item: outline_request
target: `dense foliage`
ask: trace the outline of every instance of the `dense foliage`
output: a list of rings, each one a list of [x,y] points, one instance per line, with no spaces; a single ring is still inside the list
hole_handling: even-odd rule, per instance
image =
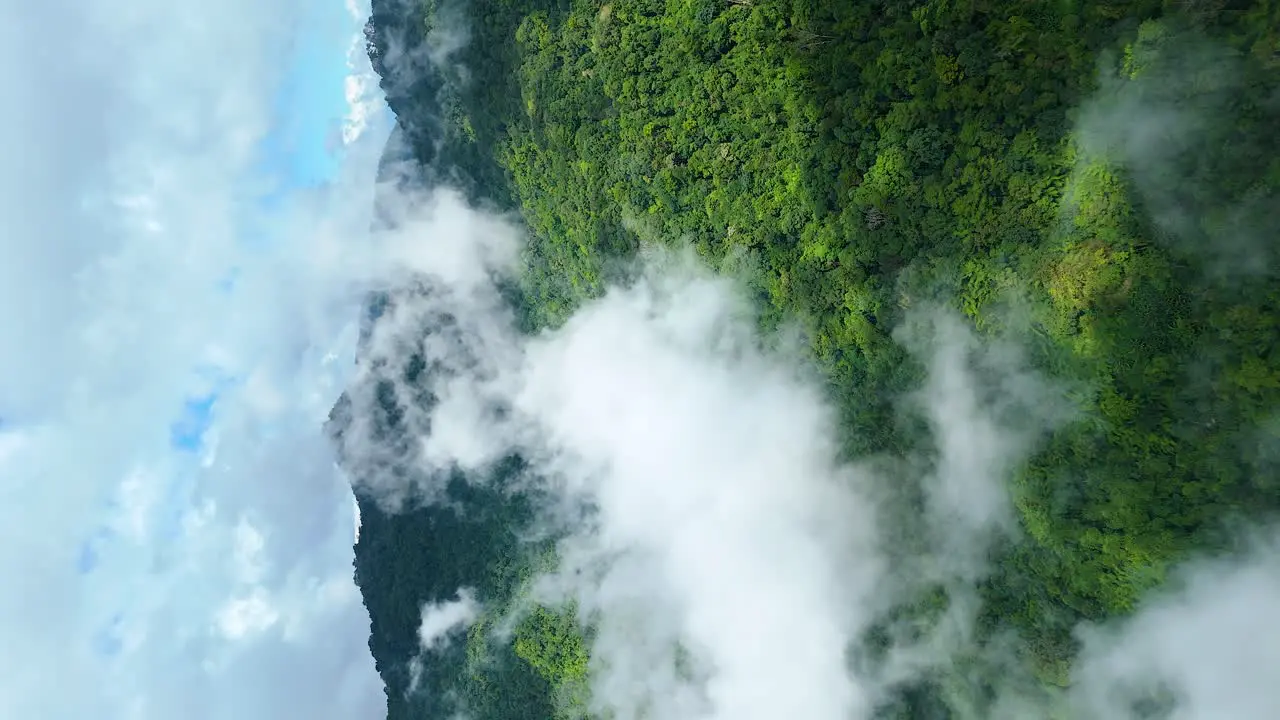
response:
[[[907,308],[932,301],[955,305],[983,332],[1017,336],[1043,371],[1073,383],[1086,410],[1052,437],[1016,475],[1012,490],[1026,538],[1001,546],[983,591],[983,632],[1016,629],[1027,665],[1048,685],[1065,685],[1074,647],[1070,631],[1079,621],[1122,615],[1190,551],[1230,545],[1229,522],[1280,510],[1276,410],[1280,394],[1280,289],[1274,234],[1280,225],[1280,94],[1280,2],[1261,0],[1164,2],[1153,0],[834,2],[819,0],[471,0],[450,7],[431,2],[376,8],[370,28],[372,54],[383,59],[458,28],[470,32],[470,43],[438,62],[377,67],[402,125],[424,164],[465,187],[474,200],[521,210],[531,231],[524,304],[531,326],[553,325],[607,284],[642,243],[689,244],[713,266],[745,275],[760,297],[766,331],[786,321],[801,321],[840,408],[849,455],[907,453],[919,439],[915,426],[893,403],[921,374],[891,333]],[[409,515],[381,521],[406,524],[394,547],[358,547],[363,586],[374,618],[374,656],[405,660],[421,602],[493,573],[493,557],[477,558],[466,579],[431,558],[455,543],[493,542],[431,528],[444,520]],[[559,613],[540,608],[515,636],[514,655],[550,687],[581,683],[585,657],[581,638]]]

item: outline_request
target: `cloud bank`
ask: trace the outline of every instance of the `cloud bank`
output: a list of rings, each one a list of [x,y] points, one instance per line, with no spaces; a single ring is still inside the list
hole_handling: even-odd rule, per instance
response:
[[[270,190],[256,167],[259,144],[274,122],[272,112],[295,31],[309,7],[301,2],[158,3],[54,2],[34,4],[6,1],[0,64],[9,104],[0,125],[10,147],[0,177],[0,486],[6,501],[0,509],[0,562],[7,579],[0,597],[0,714],[11,718],[373,718],[384,713],[384,696],[367,649],[368,619],[351,578],[351,498],[336,468],[319,426],[351,371],[361,288],[382,270],[368,262],[367,232],[378,137],[352,146],[348,165],[332,187],[269,209],[259,199]],[[205,405],[182,430],[170,426]]]
[[[344,145],[351,145],[367,132],[374,123],[388,114],[384,100],[378,89],[379,78],[373,71],[366,52],[366,38],[363,32],[363,26],[370,13],[369,3],[346,0],[345,7],[355,26],[362,28],[354,33],[346,53],[347,75],[344,79],[344,95],[348,105],[348,112],[342,123],[341,138]]]
[[[1152,716],[1184,720],[1273,717],[1280,712],[1280,693],[1275,686],[1275,668],[1280,666],[1276,620],[1280,607],[1280,548],[1275,537],[1255,538],[1244,553],[1230,562],[1200,559],[1185,566],[1171,589],[1155,593],[1139,614],[1107,627],[1082,628],[1084,647],[1075,690],[1082,710],[1104,719]]]

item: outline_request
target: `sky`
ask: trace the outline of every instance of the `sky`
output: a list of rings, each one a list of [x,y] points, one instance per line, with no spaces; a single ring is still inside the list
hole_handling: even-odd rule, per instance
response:
[[[272,105],[272,122],[259,144],[254,174],[269,186],[259,203],[269,216],[304,191],[322,188],[336,178],[347,155],[347,147],[369,133],[375,137],[386,131],[387,112],[376,89],[376,78],[364,64],[363,34],[358,32],[368,14],[355,5],[330,3],[308,9],[301,17],[291,37],[293,50],[287,61],[287,71]],[[210,390],[184,400],[179,417],[170,426],[171,442],[175,449],[198,454],[205,448],[205,435],[211,425],[219,389],[234,380],[222,377]],[[103,533],[86,542],[79,561],[82,570],[89,571],[96,561],[95,541],[101,541]],[[180,502],[181,494],[174,493],[175,502]],[[175,520],[182,509],[174,507]],[[185,484],[178,479],[175,489]],[[255,233],[245,239],[261,237]]]
[[[367,648],[368,620],[351,577],[353,517],[350,487],[335,469],[320,424],[351,372],[360,294],[375,274],[352,259],[364,256],[376,158],[389,127],[363,52],[364,5],[287,0],[227,2],[60,0],[35,4],[3,0],[0,69],[8,100],[0,128],[8,148],[0,165],[0,487],[0,567],[8,577],[0,596],[0,715],[45,718],[360,718],[381,716],[385,700]]]
[[[368,12],[352,0],[342,5],[331,2],[308,9],[293,33],[294,50],[287,62],[288,70],[273,103],[273,122],[259,146],[257,174],[269,184],[260,204],[270,212],[302,191],[326,186],[339,174],[348,146],[358,141],[383,138],[391,119],[377,87],[377,78],[366,65],[362,28]],[[179,419],[172,426],[172,441],[177,448],[198,452],[204,433],[211,421],[216,392],[187,399]]]

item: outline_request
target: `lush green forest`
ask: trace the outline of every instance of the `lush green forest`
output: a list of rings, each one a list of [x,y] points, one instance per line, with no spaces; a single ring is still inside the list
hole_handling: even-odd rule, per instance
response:
[[[920,381],[921,371],[893,333],[909,308],[933,302],[956,307],[983,333],[1019,338],[1041,371],[1071,382],[1087,412],[1057,431],[1016,474],[1011,489],[1024,535],[995,549],[994,574],[983,583],[980,639],[1015,629],[1022,663],[1049,689],[1068,684],[1078,622],[1124,615],[1180,561],[1196,551],[1231,547],[1234,523],[1280,511],[1280,245],[1280,3],[1275,0],[919,0],[912,2],[800,0],[388,0],[374,3],[369,49],[403,134],[394,151],[417,160],[425,182],[452,181],[477,203],[521,213],[530,230],[520,302],[529,328],[554,326],[618,275],[644,244],[688,245],[712,266],[744,277],[760,302],[762,332],[801,322],[839,410],[848,456],[907,454],[919,441],[919,431],[893,402]],[[431,717],[429,691],[406,696],[420,606],[468,585],[504,608],[542,556],[515,541],[523,511],[509,500],[470,498],[493,511],[482,518],[437,507],[387,516],[367,501],[356,569],[375,625],[371,646],[387,685],[391,718]],[[564,612],[542,607],[527,616],[508,643],[487,639],[484,620],[434,668],[466,679],[473,717],[546,717],[573,711],[585,680],[587,646]],[[409,51],[445,33],[466,31],[470,42],[441,63]],[[905,696],[885,717],[950,717],[934,699]],[[937,597],[902,611],[926,616]],[[395,402],[387,401],[386,424],[394,430]]]

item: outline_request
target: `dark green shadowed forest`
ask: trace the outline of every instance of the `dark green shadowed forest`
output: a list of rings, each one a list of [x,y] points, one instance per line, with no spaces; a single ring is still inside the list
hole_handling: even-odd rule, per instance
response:
[[[1020,532],[995,544],[980,588],[976,648],[1013,641],[1013,655],[1047,697],[1070,685],[1079,623],[1126,616],[1186,558],[1235,548],[1241,523],[1267,521],[1280,509],[1280,3],[1275,0],[834,2],[830,0],[374,0],[368,47],[398,124],[387,157],[413,163],[418,184],[452,183],[478,206],[519,215],[529,230],[517,300],[526,330],[554,327],[626,273],[641,247],[691,248],[707,265],[744,281],[759,304],[761,334],[799,326],[839,413],[842,450],[848,458],[898,458],[919,450],[923,429],[898,400],[920,384],[924,370],[895,333],[913,307],[954,307],[985,337],[1017,341],[1035,369],[1065,384],[1079,409],[1016,469],[1009,484]],[[570,610],[527,603],[527,581],[555,558],[550,537],[528,538],[534,498],[505,491],[502,477],[482,487],[456,478],[447,484],[450,502],[392,512],[365,496],[355,569],[374,625],[370,645],[388,689],[389,718],[552,718],[585,713],[590,642]],[[982,717],[1001,669],[974,660],[904,689],[880,714],[885,718]],[[423,604],[450,601],[460,587],[474,588],[485,612],[453,642],[425,652],[416,636]],[[918,523],[918,492],[904,469],[886,492],[905,547]],[[942,588],[894,610],[894,622],[927,625],[951,599]],[[383,443],[399,442],[403,398],[385,395],[372,405]],[[870,659],[894,629],[884,626],[866,638]],[[346,399],[331,420],[338,435],[350,424]],[[496,472],[518,478],[523,461],[513,456]],[[448,37],[466,37],[453,53],[433,52]]]

